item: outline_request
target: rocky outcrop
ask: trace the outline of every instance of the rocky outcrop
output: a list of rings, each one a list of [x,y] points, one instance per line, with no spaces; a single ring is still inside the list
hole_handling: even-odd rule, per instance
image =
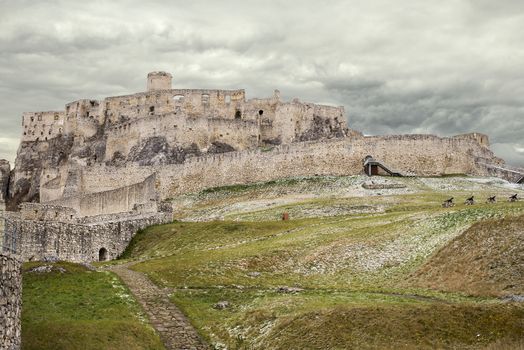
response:
[[[10,175],[10,171],[11,171],[9,162],[5,160],[0,160],[0,202],[5,202],[6,200],[9,183]]]
[[[137,163],[141,166],[147,166],[167,164],[179,164],[184,162],[189,155],[198,155],[201,153],[197,145],[193,144],[186,148],[180,147],[172,147],[167,141],[165,137],[158,136],[160,137],[152,137],[137,145],[132,147],[127,158],[127,163]]]

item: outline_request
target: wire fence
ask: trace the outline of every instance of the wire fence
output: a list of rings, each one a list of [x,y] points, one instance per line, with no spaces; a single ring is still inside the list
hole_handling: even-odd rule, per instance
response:
[[[0,252],[4,252],[9,253],[16,254],[20,251],[19,244],[19,237],[18,230],[16,226],[11,224],[6,220],[4,224],[4,228],[3,232],[0,232]]]

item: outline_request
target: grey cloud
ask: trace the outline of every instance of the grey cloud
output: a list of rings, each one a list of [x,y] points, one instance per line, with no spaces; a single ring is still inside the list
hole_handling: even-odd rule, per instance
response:
[[[176,87],[245,88],[249,96],[267,96],[277,87],[285,97],[346,106],[350,126],[367,134],[425,132],[449,135],[472,131],[488,132],[498,154],[514,164],[524,166],[523,143],[524,117],[524,48],[524,6],[520,0],[450,0],[437,2],[373,0],[330,1],[328,6],[322,6],[316,1],[256,0],[212,2],[202,0],[188,1],[68,1],[64,0],[28,1],[0,1],[0,100],[4,103],[0,121],[0,156],[12,159],[17,146],[21,112],[28,110],[60,109],[67,102],[80,98],[98,98],[143,90],[147,71],[163,70],[172,71]]]

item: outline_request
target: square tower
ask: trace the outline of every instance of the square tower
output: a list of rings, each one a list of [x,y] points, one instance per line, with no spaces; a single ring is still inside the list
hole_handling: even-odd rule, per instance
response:
[[[170,90],[172,87],[172,74],[165,72],[150,72],[147,77],[147,91],[162,90]]]

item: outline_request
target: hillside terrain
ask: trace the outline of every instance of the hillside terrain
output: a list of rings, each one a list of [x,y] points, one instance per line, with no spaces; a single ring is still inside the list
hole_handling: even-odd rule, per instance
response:
[[[524,349],[524,255],[522,250],[524,201],[509,203],[506,198],[515,193],[524,196],[524,187],[493,178],[455,177],[436,178],[322,177],[318,176],[210,189],[172,199],[176,221],[171,224],[151,227],[137,234],[120,260],[99,264],[100,268],[123,263],[137,272],[146,274],[184,313],[203,338],[216,349]],[[453,196],[457,205],[443,209],[441,202]],[[472,194],[478,202],[471,206],[463,203]],[[498,203],[486,203],[486,197],[497,194]],[[25,335],[33,329],[33,323],[25,321]],[[29,308],[24,319],[32,319],[35,313]],[[282,221],[282,213],[288,213],[290,220]],[[29,279],[28,289],[37,282]]]
[[[515,301],[522,292],[522,231],[518,230],[524,211],[524,202],[508,203],[506,198],[515,192],[522,193],[522,188],[497,179],[458,177],[443,178],[405,178],[395,179],[352,177],[323,177],[299,178],[252,185],[217,188],[174,199],[178,223],[151,228],[137,235],[123,258],[139,260],[133,269],[147,274],[156,284],[170,289],[172,300],[181,307],[204,337],[217,348],[244,349],[300,349],[453,348],[476,349],[496,344],[497,348],[521,346],[524,338],[524,305]],[[492,274],[468,271],[477,256],[462,254],[465,249],[482,255],[483,265],[476,268],[481,272],[498,263]],[[459,287],[446,279],[435,280],[434,276],[448,276],[447,269],[455,267],[455,280],[465,274],[470,280]],[[499,219],[515,229],[500,242],[506,231],[497,231]],[[454,196],[458,205],[442,209],[441,201]],[[472,206],[463,205],[463,200],[474,194],[479,202]],[[496,195],[500,198],[497,204],[485,204],[486,197]],[[471,240],[479,226],[483,227],[484,236]],[[291,220],[282,222],[281,215],[288,212]],[[499,244],[483,244],[489,236]],[[222,310],[216,305],[228,305]]]

